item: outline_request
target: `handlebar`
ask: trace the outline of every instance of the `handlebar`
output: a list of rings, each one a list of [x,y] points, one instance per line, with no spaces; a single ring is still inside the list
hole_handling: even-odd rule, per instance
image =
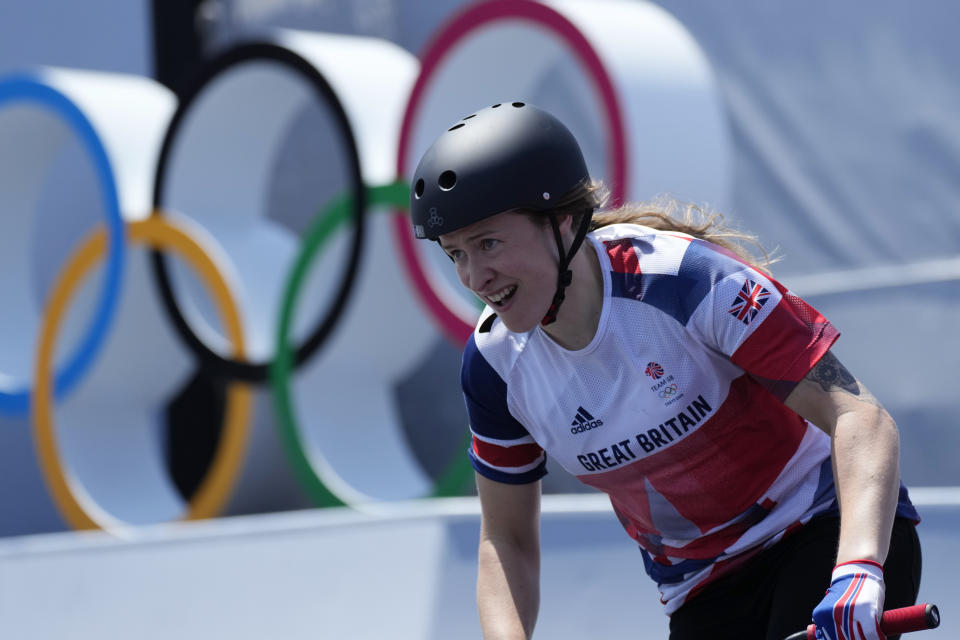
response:
[[[882,614],[880,626],[885,635],[894,635],[914,631],[937,628],[940,623],[940,616],[937,605],[926,603],[887,611]],[[814,624],[810,624],[805,631],[800,631],[789,636],[786,640],[815,640],[816,634],[816,628]]]

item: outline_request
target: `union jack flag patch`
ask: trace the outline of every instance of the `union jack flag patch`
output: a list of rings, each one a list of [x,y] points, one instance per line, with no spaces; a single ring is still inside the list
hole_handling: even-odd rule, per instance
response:
[[[767,301],[771,293],[761,285],[747,279],[733,302],[731,308],[727,311],[739,320],[748,325]]]
[[[664,371],[663,367],[659,364],[655,362],[649,362],[644,372],[647,375],[653,379],[656,380],[664,375]]]

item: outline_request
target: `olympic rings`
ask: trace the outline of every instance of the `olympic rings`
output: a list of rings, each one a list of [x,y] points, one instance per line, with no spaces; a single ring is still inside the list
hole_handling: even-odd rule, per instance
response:
[[[274,63],[304,79],[332,114],[345,148],[352,196],[351,201],[354,221],[352,241],[334,301],[324,317],[296,351],[294,366],[299,366],[322,345],[339,319],[356,278],[364,229],[366,196],[355,136],[344,108],[330,84],[316,68],[293,51],[274,44],[261,43],[237,46],[205,66],[202,74],[180,94],[180,102],[163,141],[156,172],[154,195],[154,215],[159,215],[166,207],[168,174],[178,135],[208,85],[223,78],[224,73],[246,63],[267,61]],[[230,379],[257,382],[265,381],[269,375],[270,362],[252,362],[221,356],[204,342],[189,324],[173,290],[168,265],[162,253],[154,251],[152,257],[154,272],[164,304],[178,333],[206,367],[216,374]]]
[[[116,523],[63,467],[56,443],[50,373],[56,336],[73,294],[85,276],[106,250],[105,232],[99,228],[88,236],[62,269],[52,289],[40,333],[34,376],[33,428],[37,451],[43,474],[56,504],[69,524],[77,529],[108,528]],[[203,481],[187,505],[183,519],[198,519],[216,516],[226,502],[243,459],[248,437],[249,391],[245,385],[234,382],[228,389],[223,431],[213,462]],[[216,264],[190,236],[178,227],[156,216],[143,221],[130,223],[127,227],[129,241],[145,244],[157,250],[174,250],[181,254],[200,274],[212,293],[229,336],[233,343],[235,356],[242,359],[244,351],[242,326],[238,311],[229,288]]]
[[[675,394],[678,390],[678,386],[675,382],[662,389],[658,394],[660,398],[667,398]]]
[[[14,102],[33,102],[61,117],[79,140],[93,163],[103,204],[108,238],[108,250],[105,260],[105,272],[99,300],[90,323],[75,349],[67,358],[63,368],[56,372],[53,385],[55,398],[59,398],[73,387],[89,368],[105,339],[118,302],[118,295],[125,259],[124,233],[117,190],[107,153],[92,124],[76,105],[58,91],[42,83],[33,75],[12,75],[0,81],[0,106]],[[30,385],[6,389],[0,382],[0,414],[24,415],[28,412],[31,400]],[[0,375],[0,381],[7,376]]]
[[[198,364],[194,380],[217,378],[232,383],[231,402],[236,404],[241,382],[266,382],[269,379],[280,418],[273,420],[286,448],[289,465],[318,504],[355,504],[365,487],[381,484],[367,493],[379,501],[410,494],[454,495],[472,471],[460,456],[438,480],[421,476],[415,455],[393,461],[383,452],[385,436],[403,444],[402,426],[393,421],[422,407],[419,390],[402,399],[408,403],[397,408],[391,390],[403,395],[414,387],[411,371],[440,373],[440,359],[424,359],[427,349],[435,349],[438,330],[459,347],[475,325],[476,311],[457,295],[453,279],[430,281],[441,271],[432,266],[433,252],[429,244],[415,244],[405,215],[376,220],[373,233],[363,229],[367,197],[392,208],[405,209],[406,188],[402,185],[375,187],[404,177],[430,127],[443,125],[443,109],[451,107],[436,87],[456,75],[450,94],[466,100],[470,87],[480,85],[464,68],[510,77],[511,86],[544,98],[543,106],[573,115],[572,123],[580,126],[598,174],[612,187],[616,199],[624,196],[629,188],[656,173],[650,183],[664,188],[658,171],[668,150],[677,146],[655,136],[637,136],[638,131],[672,131],[679,120],[690,138],[701,144],[712,130],[689,118],[688,109],[674,119],[672,105],[689,103],[687,84],[678,95],[674,76],[667,83],[644,74],[651,58],[660,61],[658,50],[633,46],[637,39],[630,25],[639,24],[654,34],[674,31],[655,15],[635,12],[636,3],[598,9],[528,0],[482,0],[470,6],[437,33],[419,60],[391,43],[296,31],[271,37],[270,43],[236,46],[201,67],[199,76],[180,93],[177,109],[170,94],[169,110],[158,110],[145,119],[157,125],[156,136],[149,136],[150,164],[115,154],[111,142],[125,135],[130,139],[128,126],[114,128],[97,101],[100,81],[86,85],[88,78],[71,79],[71,86],[85,91],[65,91],[61,106],[56,97],[23,98],[56,113],[73,110],[67,127],[57,128],[81,131],[82,153],[97,162],[97,189],[111,218],[103,225],[102,256],[108,276],[92,307],[90,328],[46,316],[43,332],[61,332],[63,356],[52,373],[50,333],[37,357],[44,357],[43,367],[34,363],[32,374],[45,382],[44,395],[31,400],[37,414],[45,415],[34,427],[43,474],[51,486],[57,484],[61,509],[74,511],[69,522],[88,527],[109,520],[83,490],[96,495],[99,477],[84,476],[86,459],[73,454],[66,429],[52,427],[54,404],[62,416],[73,408],[56,402],[89,365],[106,333],[137,324],[113,319],[122,277],[125,278],[124,228],[118,210],[145,212],[152,203],[157,225],[172,210],[201,223],[226,248],[254,244],[259,252],[262,217],[271,218],[287,202],[273,199],[290,185],[283,163],[271,164],[279,148],[284,160],[301,161],[297,136],[307,120],[318,112],[332,121],[324,138],[338,144],[315,146],[328,156],[311,163],[334,177],[341,200],[327,206],[329,193],[312,186],[295,196],[308,201],[294,215],[299,216],[294,234],[277,234],[287,263],[234,260],[245,286],[236,292],[240,309],[249,309],[243,350],[234,350],[239,341],[231,332],[220,331],[224,323],[213,320],[228,313],[225,302],[218,309],[206,302],[214,296],[193,292],[196,278],[185,277],[162,253],[168,245],[150,243],[151,277],[159,284],[160,299],[169,313],[159,313],[170,321]],[[336,420],[374,426],[381,439],[367,447],[361,436],[324,431],[321,447],[309,442],[318,433],[295,423],[295,411],[318,399],[311,409],[326,410],[321,425],[337,425]],[[518,48],[537,60],[505,75],[484,48],[504,37],[509,41],[518,29],[533,38],[519,38]],[[381,241],[385,230],[392,238],[387,251],[370,252],[376,268],[360,275],[390,273],[389,289],[356,283],[361,239]],[[392,324],[403,329],[371,336],[380,320],[377,303],[385,290],[394,298]],[[344,340],[330,340],[354,287],[362,304],[371,304],[336,336]],[[702,155],[707,170],[689,164],[690,153],[678,152],[683,164],[676,174],[710,175],[718,165],[710,154]],[[376,367],[379,378],[364,381],[355,390],[342,367]],[[203,498],[202,491],[189,501],[187,515],[213,512],[212,502],[223,502],[223,495]],[[681,73],[699,93],[711,93],[697,65],[680,65]],[[17,186],[18,166],[0,176],[0,209],[7,193]],[[330,348],[303,377],[292,374],[324,345]],[[367,474],[351,455],[364,455],[379,461],[379,474]],[[299,297],[301,313],[316,308],[304,327],[296,317],[295,330],[288,329]],[[0,132],[14,129],[20,110],[0,114]],[[179,360],[170,363],[171,377],[180,375],[191,363],[178,353]],[[657,166],[632,161],[626,150],[658,158]],[[206,402],[208,397],[177,395],[177,407]],[[210,468],[207,487],[229,465],[220,459]],[[345,241],[324,258],[322,272],[315,257],[333,242]],[[209,321],[199,326],[185,303],[197,302],[196,307]],[[213,343],[200,331],[216,325],[215,332],[231,334]],[[58,91],[29,76],[20,83],[41,85],[33,92]],[[313,384],[315,371],[321,384],[300,396],[298,383]],[[336,478],[333,469],[357,468],[357,476]],[[66,470],[55,470],[62,457],[73,464],[76,479]],[[343,397],[323,398],[324,385],[343,391]],[[119,372],[130,363],[122,357],[108,356]],[[324,308],[307,298],[328,291]],[[240,409],[230,409],[224,419],[235,423]],[[257,228],[240,228],[239,223],[256,218]],[[228,441],[220,440],[220,456],[232,450]],[[263,217],[258,204],[269,199],[269,214]],[[275,467],[247,463],[253,473]],[[71,258],[69,269],[89,268]],[[95,375],[113,372],[109,366],[98,367]],[[340,223],[353,223],[351,238]],[[283,292],[284,307],[271,304]],[[502,84],[484,86],[483,90],[503,90]],[[259,503],[276,505],[276,494]],[[162,402],[169,398],[166,390],[155,394]],[[588,121],[576,122],[578,112],[586,113]],[[310,277],[302,275],[308,264],[314,264]],[[0,103],[11,90],[0,88]],[[358,397],[364,406],[350,412]],[[381,361],[395,369],[379,371]],[[706,111],[703,100],[692,111]],[[132,183],[119,174],[136,174]],[[3,165],[16,165],[8,155]],[[548,52],[536,49],[546,41]],[[0,412],[6,399],[0,391]],[[79,407],[87,396],[77,394]],[[337,466],[346,454],[348,465]],[[234,348],[219,346],[233,340]],[[106,142],[99,150],[98,135]],[[322,468],[327,455],[330,468]]]
[[[340,506],[349,504],[351,499],[332,487],[340,485],[330,464],[320,454],[308,455],[298,428],[290,392],[290,373],[296,364],[291,357],[291,347],[288,343],[289,331],[297,299],[296,294],[306,275],[308,268],[336,228],[346,220],[346,214],[350,204],[349,198],[340,198],[333,202],[319,215],[306,236],[284,291],[276,344],[276,355],[270,370],[270,379],[273,389],[281,436],[297,477],[313,501],[319,506]],[[435,484],[431,495],[435,497],[461,495],[463,486],[472,475],[472,469],[465,455],[457,455]],[[389,185],[368,188],[366,201],[371,205],[384,205],[400,208],[409,207],[410,187],[404,182],[397,182]]]
[[[532,22],[555,34],[570,50],[587,71],[600,95],[603,104],[609,150],[611,202],[621,202],[627,190],[627,157],[624,119],[613,82],[596,52],[581,31],[558,11],[540,3],[527,0],[493,0],[472,6],[456,17],[437,35],[422,56],[422,70],[411,93],[401,126],[397,160],[397,176],[407,177],[407,156],[411,147],[415,116],[419,110],[428,86],[441,71],[444,60],[469,36],[496,21],[519,20]],[[460,313],[445,301],[422,264],[407,216],[399,214],[394,217],[396,241],[400,247],[413,286],[448,338],[458,345],[462,345],[473,331],[476,317]]]

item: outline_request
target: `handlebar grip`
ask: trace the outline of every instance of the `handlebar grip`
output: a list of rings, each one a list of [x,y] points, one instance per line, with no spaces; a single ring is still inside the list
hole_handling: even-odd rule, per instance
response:
[[[881,628],[887,636],[913,631],[936,628],[940,623],[939,611],[936,605],[927,603],[888,611],[884,612],[881,619]]]
[[[883,613],[881,619],[881,628],[885,635],[894,635],[909,632],[937,628],[940,623],[940,615],[936,604],[925,603],[902,608],[889,610]],[[805,633],[800,632],[791,636],[786,640],[815,640],[816,634],[816,625],[810,624]]]

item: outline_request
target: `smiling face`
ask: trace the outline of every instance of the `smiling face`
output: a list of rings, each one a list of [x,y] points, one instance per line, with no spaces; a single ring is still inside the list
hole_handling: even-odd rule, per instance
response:
[[[496,312],[509,330],[519,333],[529,331],[538,325],[548,310],[557,287],[558,267],[557,247],[550,226],[538,224],[525,214],[504,212],[439,237],[440,245],[454,263],[461,283],[472,291]],[[568,218],[560,227],[565,231],[569,226]]]

